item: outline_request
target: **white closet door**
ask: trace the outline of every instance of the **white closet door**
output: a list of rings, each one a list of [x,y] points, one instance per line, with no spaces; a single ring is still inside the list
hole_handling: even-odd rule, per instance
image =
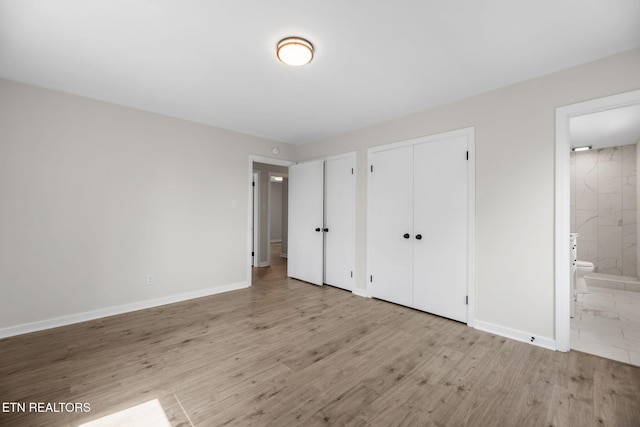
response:
[[[370,214],[368,235],[371,239],[370,268],[372,279],[369,283],[371,296],[407,306],[412,306],[413,258],[413,238],[412,234],[413,202],[413,148],[411,146],[373,153],[371,157],[373,171],[371,171]]]
[[[467,322],[467,306],[465,300],[467,293],[467,162],[466,158],[467,146],[467,136],[463,136],[425,143],[414,146],[414,234],[413,238],[414,250],[414,294],[413,307],[424,311],[463,322]],[[421,240],[416,239],[416,235],[421,235]]]
[[[325,203],[324,208],[325,216],[324,221],[325,231],[324,235],[325,241],[325,283],[348,290],[353,290],[353,280],[352,273],[354,269],[355,229],[355,180],[352,172],[354,167],[353,156],[325,161]]]
[[[319,285],[323,284],[323,200],[324,196],[323,183],[323,161],[314,161],[291,166],[289,170],[289,203],[288,264],[288,276]]]

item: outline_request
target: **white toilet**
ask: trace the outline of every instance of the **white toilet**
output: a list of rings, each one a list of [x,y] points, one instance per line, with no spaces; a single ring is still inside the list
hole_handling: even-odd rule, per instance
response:
[[[584,277],[585,275],[594,271],[594,265],[592,262],[584,261],[576,261],[576,291],[579,293],[588,293],[588,287],[586,281]]]

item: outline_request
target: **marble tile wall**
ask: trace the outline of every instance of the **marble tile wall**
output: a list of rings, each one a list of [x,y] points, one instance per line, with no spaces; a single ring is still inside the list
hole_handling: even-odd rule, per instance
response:
[[[578,242],[578,259],[593,262],[597,272],[637,277],[636,224],[636,144],[575,153],[571,153],[571,231],[579,233]]]

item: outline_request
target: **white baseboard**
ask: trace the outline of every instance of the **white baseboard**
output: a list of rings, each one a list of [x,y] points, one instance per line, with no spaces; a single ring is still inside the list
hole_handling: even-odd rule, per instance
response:
[[[531,344],[551,350],[556,350],[557,348],[555,340],[550,338],[536,336],[532,334],[517,330],[485,322],[479,320],[475,320],[473,328],[498,335],[515,340]]]
[[[111,316],[155,307],[213,295],[230,291],[246,288],[249,286],[247,282],[241,282],[181,294],[164,297],[111,307],[40,321],[14,326],[4,328],[0,328],[0,339],[9,337],[68,325]]]
[[[258,265],[258,267],[268,267],[270,265],[269,262],[260,262]]]
[[[280,243],[283,241],[280,239],[273,239],[269,242],[272,243]]]
[[[360,289],[355,287],[352,289],[352,293],[355,295],[362,297],[369,298],[369,295],[368,295],[366,290]]]
[[[287,258],[287,253],[282,253],[281,252],[280,257],[285,258]]]

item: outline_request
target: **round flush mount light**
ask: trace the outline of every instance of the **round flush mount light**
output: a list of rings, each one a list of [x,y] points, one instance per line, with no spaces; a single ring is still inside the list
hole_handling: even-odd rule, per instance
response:
[[[304,39],[296,37],[289,37],[280,41],[277,46],[277,56],[280,61],[288,65],[295,66],[300,66],[308,64],[313,59],[314,53],[313,45],[308,41]]]

